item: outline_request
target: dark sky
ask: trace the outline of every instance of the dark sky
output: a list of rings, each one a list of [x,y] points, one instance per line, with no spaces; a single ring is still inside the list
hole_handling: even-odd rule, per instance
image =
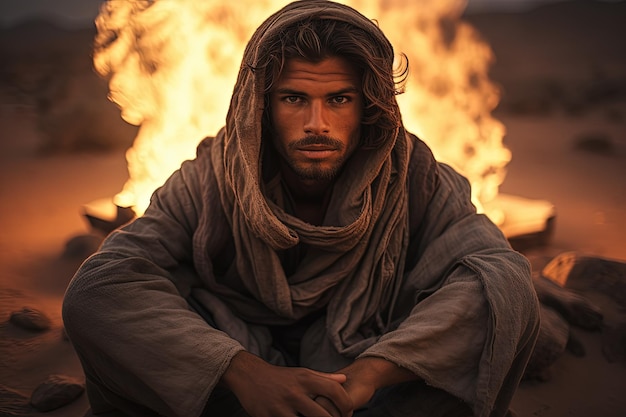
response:
[[[55,18],[66,26],[83,26],[94,19],[97,14],[102,0],[0,0],[0,25],[5,26],[30,18],[38,16],[50,16]],[[503,8],[523,8],[539,3],[553,2],[562,0],[468,0],[468,10]],[[133,1],[131,0],[113,0],[117,1]]]
[[[97,16],[102,0],[0,0],[0,26],[6,26],[34,17],[51,17],[69,27],[85,26]],[[131,0],[115,0],[118,1],[133,1]]]
[[[51,17],[65,26],[69,27],[84,26],[93,21],[97,14],[102,0],[0,0],[0,26],[7,26],[34,17]],[[526,10],[539,4],[563,1],[565,0],[468,0],[468,11],[501,10]],[[611,2],[623,0],[597,0]],[[112,0],[116,1],[134,1],[132,0]],[[164,0],[168,1],[178,1],[176,0]]]

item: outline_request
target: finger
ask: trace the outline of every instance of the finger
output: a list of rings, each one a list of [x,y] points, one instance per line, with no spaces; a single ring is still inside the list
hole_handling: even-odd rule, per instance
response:
[[[309,390],[317,396],[321,396],[332,403],[333,405],[339,412],[341,417],[350,416],[353,409],[352,399],[344,387],[337,381],[324,377],[322,378],[318,378],[312,381]]]
[[[330,379],[337,382],[341,384],[345,383],[347,381],[347,377],[345,374],[335,373],[328,373],[311,370],[311,372],[319,376]]]
[[[310,398],[305,402],[301,404],[298,408],[298,415],[306,417],[347,417],[342,415],[330,401],[326,399],[327,403],[321,402],[323,403],[318,402],[318,398],[324,398],[319,396],[314,398]]]
[[[332,417],[342,417],[342,414],[340,410],[338,410],[336,406],[327,398],[322,396],[319,396],[314,399],[316,403],[317,403],[323,407]]]

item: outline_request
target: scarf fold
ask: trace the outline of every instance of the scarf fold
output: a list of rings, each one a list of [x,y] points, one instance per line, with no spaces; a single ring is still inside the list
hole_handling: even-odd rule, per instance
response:
[[[322,308],[327,307],[327,324],[337,352],[353,355],[364,348],[354,346],[367,338],[359,331],[364,325],[377,327],[382,332],[386,321],[381,315],[390,299],[392,283],[402,275],[408,238],[407,170],[413,143],[401,126],[397,128],[392,139],[377,149],[359,149],[351,156],[334,186],[324,222],[321,226],[311,225],[291,215],[278,202],[287,198],[267,198],[267,184],[263,184],[261,161],[262,120],[264,105],[264,71],[255,69],[258,63],[258,53],[266,42],[273,42],[285,27],[301,20],[319,18],[348,22],[364,29],[393,58],[393,50],[388,41],[373,22],[354,10],[329,2],[311,1],[292,3],[268,19],[253,35],[246,49],[228,114],[226,127],[219,132],[213,143],[212,164],[220,192],[220,197],[235,239],[235,264],[231,271],[250,293],[245,297],[212,279],[208,284],[210,290],[220,294],[240,317],[253,323],[272,324],[288,324]],[[306,244],[308,249],[293,276],[286,276],[280,261],[279,253],[300,243]],[[421,152],[426,166],[433,166],[430,152]],[[280,195],[280,187],[274,187],[270,192]]]

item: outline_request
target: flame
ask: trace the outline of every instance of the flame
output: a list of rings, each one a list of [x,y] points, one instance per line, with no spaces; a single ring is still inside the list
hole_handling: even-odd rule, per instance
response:
[[[206,136],[214,134],[223,125],[245,44],[257,26],[269,15],[288,2],[278,0],[227,2],[220,0],[146,0],[142,1],[109,1],[103,4],[96,22],[98,32],[94,57],[95,68],[101,75],[110,77],[110,99],[117,103],[125,120],[141,127],[133,145],[127,152],[129,179],[113,202],[120,207],[132,207],[139,216],[148,205],[150,196],[185,159],[194,158],[196,145]],[[422,0],[416,3],[408,0],[342,1],[377,21],[398,52],[404,52],[409,58],[410,70],[406,93],[398,97],[405,125],[429,144],[437,159],[451,165],[466,176],[472,185],[473,201],[481,212],[496,197],[511,155],[501,142],[506,129],[490,115],[499,100],[499,91],[488,77],[488,69],[494,59],[491,49],[470,25],[461,19],[467,0]],[[502,222],[503,214],[496,208],[485,211],[497,224]]]

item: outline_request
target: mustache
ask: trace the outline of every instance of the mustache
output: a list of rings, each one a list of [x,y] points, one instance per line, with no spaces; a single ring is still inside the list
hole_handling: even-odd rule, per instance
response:
[[[339,150],[343,149],[344,145],[341,141],[326,135],[309,135],[288,144],[288,147],[293,150],[306,146],[315,145],[320,145],[330,147]]]

